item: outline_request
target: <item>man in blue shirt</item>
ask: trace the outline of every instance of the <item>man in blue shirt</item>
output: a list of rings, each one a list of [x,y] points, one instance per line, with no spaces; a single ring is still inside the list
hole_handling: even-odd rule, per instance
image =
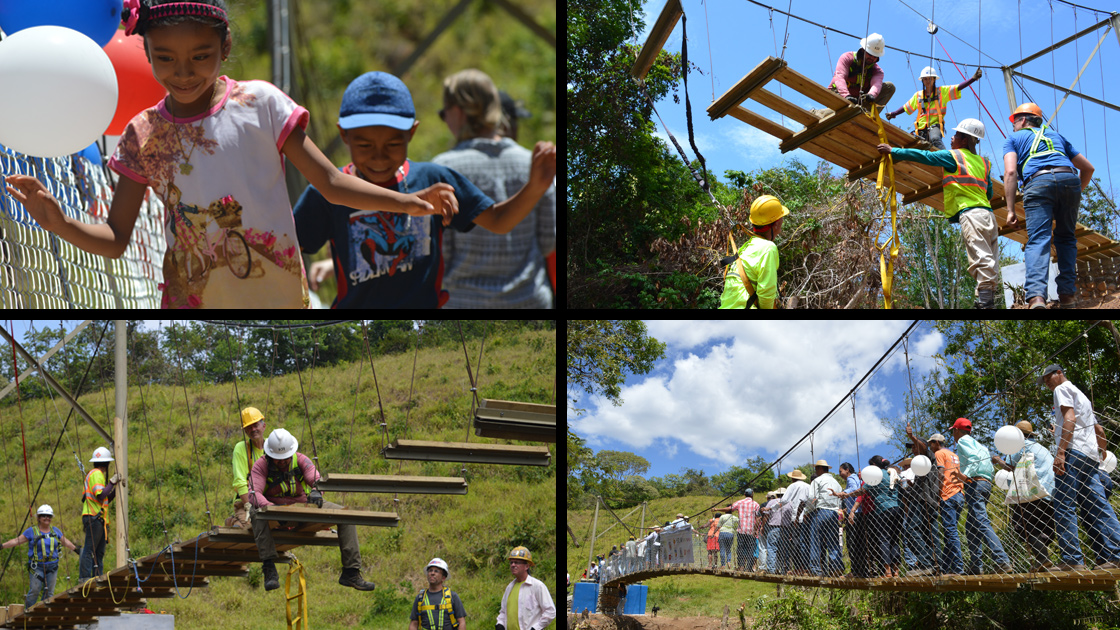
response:
[[[1027,223],[1028,239],[1024,255],[1026,271],[1025,293],[1030,308],[1046,308],[1046,300],[1050,259],[1051,221],[1054,221],[1053,236],[1059,271],[1056,281],[1061,308],[1075,308],[1077,246],[1075,232],[1076,221],[1082,190],[1090,184],[1094,170],[1092,164],[1063,137],[1045,125],[1041,109],[1035,103],[1027,103],[1017,108],[1010,118],[1014,125],[1014,132],[1004,143],[1005,172],[1004,177],[1005,198],[1010,201],[1007,206],[1007,226],[1018,229],[1018,219],[1014,212],[1014,199],[1019,178],[1023,180],[1023,201]]]
[[[960,462],[960,471],[952,473],[964,484],[964,492],[968,510],[965,522],[966,543],[969,551],[969,560],[966,573],[976,575],[983,574],[982,552],[986,546],[999,573],[1008,573],[1011,567],[1009,558],[994,531],[987,513],[987,503],[990,497],[993,473],[993,467],[989,450],[971,437],[971,422],[964,418],[958,418],[951,429],[957,445],[957,452]]]

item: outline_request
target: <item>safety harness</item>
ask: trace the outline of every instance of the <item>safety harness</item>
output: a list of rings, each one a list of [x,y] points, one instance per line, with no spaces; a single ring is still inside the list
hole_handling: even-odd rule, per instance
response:
[[[426,612],[429,623],[428,629],[443,630],[444,610],[451,620],[452,628],[457,629],[459,625],[458,619],[455,617],[452,606],[451,593],[449,588],[443,587],[441,603],[437,605],[426,604],[425,595],[428,591],[425,589],[418,594],[415,604],[420,614]],[[438,626],[436,621],[433,617],[433,612],[438,619]]]
[[[34,537],[29,539],[28,556],[29,569],[33,570],[39,565],[49,568],[58,563],[61,543],[61,531],[56,527],[52,527],[50,532],[43,533],[37,528],[31,528],[37,533]]]
[[[281,471],[270,457],[268,464],[265,496],[270,498],[277,497],[296,497],[302,492],[301,486],[304,482],[303,470],[298,465],[298,454],[291,458],[291,464],[287,471]]]
[[[1039,129],[1034,129],[1030,130],[1034,133],[1034,139],[1028,157],[1023,163],[1022,172],[1025,172],[1027,164],[1035,157],[1053,154],[1064,154],[1063,152],[1054,148],[1054,144],[1052,140],[1044,136],[1044,132],[1049,126],[1044,125]],[[1040,143],[1044,143],[1047,148],[1042,151],[1036,151]]]

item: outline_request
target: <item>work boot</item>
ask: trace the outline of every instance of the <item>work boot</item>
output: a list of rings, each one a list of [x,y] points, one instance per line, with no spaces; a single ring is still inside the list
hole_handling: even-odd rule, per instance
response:
[[[360,570],[355,568],[344,568],[339,579],[339,584],[350,587],[360,591],[370,591],[375,589],[375,584],[364,580],[361,575]]]
[[[977,298],[974,306],[977,309],[995,309],[994,300],[994,294],[992,290],[988,289],[986,290],[979,290]]]
[[[275,563],[273,560],[264,560],[262,566],[265,580],[264,585],[266,591],[274,590],[279,588],[279,578]]]
[[[1059,294],[1059,308],[1064,309],[1070,309],[1078,307],[1077,299],[1075,295],[1063,295]]]

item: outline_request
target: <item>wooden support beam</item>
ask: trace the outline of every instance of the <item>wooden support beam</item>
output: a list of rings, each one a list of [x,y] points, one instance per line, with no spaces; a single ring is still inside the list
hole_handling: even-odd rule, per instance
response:
[[[679,0],[669,0],[666,4],[654,25],[633,66],[631,72],[633,77],[639,80],[645,77],[657,56],[663,48],[677,21],[683,13]]]
[[[715,120],[723,116],[733,107],[740,104],[749,97],[756,90],[760,89],[774,77],[778,71],[786,66],[786,61],[773,57],[768,57],[749,73],[743,77],[724,93],[707,110],[711,120]]]
[[[905,195],[902,201],[903,205],[913,203],[930,197],[942,193],[943,187],[940,182],[929,186],[924,189],[918,190],[908,195]]]
[[[781,152],[785,153],[798,148],[802,145],[864,114],[862,109],[854,105],[848,105],[847,109],[840,110],[814,124],[809,126],[780,143]]]
[[[387,459],[464,462],[473,463],[547,466],[550,458],[548,447],[503,445],[472,443],[453,443],[397,439],[381,451]]]
[[[448,494],[467,495],[468,484],[463,478],[453,477],[405,476],[391,475],[363,475],[324,473],[316,486],[324,491],[384,493],[429,494]]]
[[[274,542],[278,545],[327,546],[338,546],[337,534],[333,532],[323,531],[308,533],[274,530],[272,534]],[[238,528],[215,527],[208,536],[210,541],[221,543],[245,543],[252,544],[255,549],[255,542],[252,531]]]
[[[256,516],[265,520],[304,523],[322,523],[388,527],[396,527],[399,523],[399,516],[394,512],[379,512],[317,508],[313,506],[279,505],[272,505],[256,510]]]
[[[557,434],[555,405],[544,405],[500,400],[484,399],[475,413],[474,424],[477,435],[494,438],[555,443]]]

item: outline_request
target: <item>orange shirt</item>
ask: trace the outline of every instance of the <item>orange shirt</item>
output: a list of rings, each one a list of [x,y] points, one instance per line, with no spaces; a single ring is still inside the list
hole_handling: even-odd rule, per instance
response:
[[[952,471],[960,471],[959,459],[956,454],[946,448],[941,448],[935,454],[936,464],[944,468],[944,476],[941,491],[941,500],[946,500],[963,491],[963,486],[962,482],[954,480],[951,475]]]

